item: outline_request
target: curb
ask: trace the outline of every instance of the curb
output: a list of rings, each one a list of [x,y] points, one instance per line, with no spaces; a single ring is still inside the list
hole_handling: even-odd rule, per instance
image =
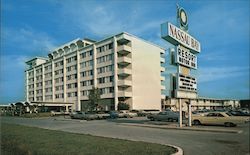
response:
[[[212,132],[228,133],[242,133],[242,130],[231,130],[215,129],[205,129],[199,128],[185,127],[179,128],[181,127],[167,126],[151,125],[141,124],[125,123],[121,123],[121,125],[129,126],[144,127],[150,128],[165,129],[173,129],[182,130],[197,131]]]
[[[168,144],[164,144],[164,145],[172,147],[178,150],[177,151],[177,152],[170,155],[183,155],[184,154],[183,150],[179,147],[174,145]]]

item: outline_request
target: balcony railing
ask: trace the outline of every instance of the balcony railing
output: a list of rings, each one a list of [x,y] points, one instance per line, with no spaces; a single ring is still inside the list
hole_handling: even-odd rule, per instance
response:
[[[124,69],[118,69],[118,75],[124,76],[131,75],[132,74],[132,70],[127,68],[122,68]]]
[[[124,56],[122,57],[118,57],[117,62],[119,64],[124,65],[132,63],[132,59],[128,57]]]
[[[121,45],[117,47],[117,49],[118,53],[123,54],[131,53],[132,50],[131,47],[130,47],[126,45]]]
[[[132,86],[132,81],[128,80],[118,80],[118,86],[125,87]]]
[[[126,91],[119,91],[118,93],[118,97],[132,97],[132,92]]]

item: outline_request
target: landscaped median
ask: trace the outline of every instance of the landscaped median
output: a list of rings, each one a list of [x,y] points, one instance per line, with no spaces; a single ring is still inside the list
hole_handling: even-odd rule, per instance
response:
[[[110,138],[106,138],[100,137],[81,134],[69,133],[67,132],[50,130],[32,127],[3,123],[1,125],[1,155],[15,154],[22,155],[42,154],[40,155],[49,154],[57,155],[72,154],[90,154],[97,155],[95,154],[110,155],[119,155],[117,154],[125,155],[129,154],[144,155],[150,154],[165,155],[173,154],[177,152],[177,149],[173,147],[164,145],[149,143],[124,140]]]

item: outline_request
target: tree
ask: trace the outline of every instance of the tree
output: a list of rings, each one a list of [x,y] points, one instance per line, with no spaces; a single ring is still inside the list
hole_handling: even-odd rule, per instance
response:
[[[118,110],[129,110],[129,105],[123,102],[119,102],[118,105]]]
[[[99,104],[100,98],[100,94],[101,96],[100,90],[97,88],[93,87],[90,91],[89,96],[88,94],[89,100],[90,101],[88,105],[88,106],[90,110],[91,111],[96,110]]]

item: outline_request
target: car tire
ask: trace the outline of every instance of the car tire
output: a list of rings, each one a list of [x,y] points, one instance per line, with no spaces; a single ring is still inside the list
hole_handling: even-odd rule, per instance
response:
[[[229,122],[225,122],[224,125],[226,127],[232,127],[237,126],[233,123]]]
[[[171,118],[168,119],[169,122],[173,122],[174,120]]]
[[[198,120],[194,120],[193,123],[195,125],[201,125],[200,121]]]

